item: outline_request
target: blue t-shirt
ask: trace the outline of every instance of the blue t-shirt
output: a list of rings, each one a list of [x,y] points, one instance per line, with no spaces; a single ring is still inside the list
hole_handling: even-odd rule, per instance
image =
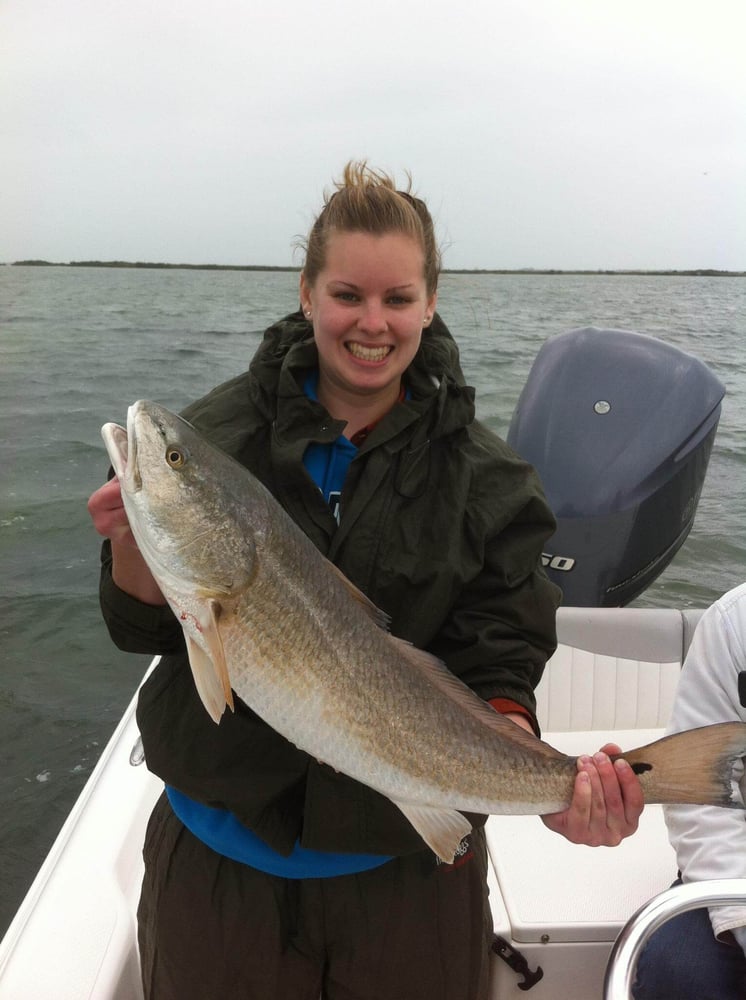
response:
[[[295,879],[329,877],[350,874],[378,867],[390,860],[389,856],[325,852],[305,849],[298,842],[289,856],[280,855],[237,819],[230,811],[205,805],[195,801],[168,785],[166,790],[172,809],[184,825],[205,844],[217,853],[273,875]],[[305,467],[323,494],[339,522],[339,502],[348,467],[357,453],[357,447],[342,435],[330,444],[310,443],[303,457]],[[315,401],[318,372],[311,372],[303,388],[307,396]]]
[[[208,806],[197,802],[167,785],[166,792],[173,811],[181,821],[193,834],[214,851],[233,860],[276,876],[295,879],[332,877],[360,872],[380,866],[391,859],[382,855],[350,854],[327,852],[305,849],[297,841],[289,857],[280,855],[243,824],[228,810]]]
[[[311,442],[304,451],[303,464],[322,493],[331,508],[338,523],[340,518],[340,502],[342,489],[348,469],[358,450],[356,446],[343,435],[330,444]],[[304,392],[310,399],[317,400],[318,370],[308,373],[304,386]]]

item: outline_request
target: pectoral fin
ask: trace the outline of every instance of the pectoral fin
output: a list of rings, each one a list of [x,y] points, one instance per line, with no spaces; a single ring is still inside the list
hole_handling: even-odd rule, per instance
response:
[[[219,633],[220,603],[214,600],[209,600],[206,605],[206,614],[199,622],[199,629],[204,646],[186,632],[187,650],[190,664],[198,693],[206,709],[214,721],[218,724],[227,704],[234,711],[233,698],[223,644]]]
[[[422,838],[441,860],[449,864],[453,862],[456,851],[463,838],[471,832],[472,826],[461,813],[456,810],[441,809],[393,800]]]

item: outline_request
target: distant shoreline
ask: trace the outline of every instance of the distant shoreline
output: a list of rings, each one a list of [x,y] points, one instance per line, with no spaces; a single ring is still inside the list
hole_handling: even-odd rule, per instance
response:
[[[746,271],[729,271],[702,268],[681,270],[668,269],[566,269],[540,268],[503,269],[483,268],[444,268],[442,274],[497,275],[562,275],[603,276],[616,275],[627,276],[746,277]],[[34,259],[14,261],[11,266],[44,267],[128,268],[190,270],[283,272],[299,272],[302,268],[293,266],[193,264],[180,263],[109,261],[72,261],[65,263]]]

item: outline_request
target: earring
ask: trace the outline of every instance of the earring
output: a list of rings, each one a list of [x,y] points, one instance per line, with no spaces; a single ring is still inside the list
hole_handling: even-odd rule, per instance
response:
[[[312,314],[311,311],[312,310],[306,310],[305,313],[306,318],[310,319]]]

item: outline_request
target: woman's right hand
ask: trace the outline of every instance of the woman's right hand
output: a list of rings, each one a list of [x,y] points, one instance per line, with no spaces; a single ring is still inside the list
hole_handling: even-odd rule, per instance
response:
[[[122,499],[120,484],[118,478],[114,477],[92,494],[88,501],[88,510],[96,530],[100,534],[119,544],[137,548],[137,544],[132,533]]]
[[[123,591],[147,604],[164,605],[166,601],[155,579],[151,573],[138,547],[132,532],[122,498],[119,480],[115,476],[92,494],[88,502],[88,510],[97,532],[111,541],[113,582]]]

